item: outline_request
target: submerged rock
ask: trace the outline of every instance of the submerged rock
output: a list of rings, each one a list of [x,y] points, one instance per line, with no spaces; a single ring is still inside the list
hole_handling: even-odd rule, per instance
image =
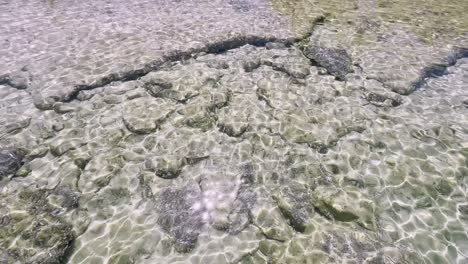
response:
[[[10,247],[7,251],[7,255],[13,255],[17,260],[26,261],[23,263],[62,263],[65,254],[70,244],[74,237],[73,235],[71,226],[48,216],[37,218],[29,216],[25,216],[17,218],[17,214],[11,223],[6,227],[2,228],[4,233],[8,233],[12,239],[19,235],[19,241],[16,242],[16,246]],[[24,229],[20,228],[28,225],[28,227]],[[28,247],[24,246],[23,242],[28,245]],[[10,245],[5,244],[5,248]],[[22,244],[22,246],[17,246]]]
[[[257,197],[255,192],[247,188],[241,187],[237,194],[236,199],[231,203],[229,207],[215,210],[209,210],[210,216],[211,225],[216,229],[227,232],[232,235],[236,235],[246,228],[252,221],[251,216],[251,210],[256,201]]]
[[[15,150],[6,149],[2,149],[1,151],[0,149],[0,177],[15,173],[20,167],[22,162],[22,156]]]
[[[164,231],[168,232],[173,238],[176,251],[181,252],[188,252],[195,248],[203,223],[204,225],[202,213],[204,212],[195,206],[196,201],[201,199],[201,192],[198,186],[194,184],[177,189],[178,188],[168,188],[163,190],[159,195],[158,208],[160,215],[158,219],[158,222]]]
[[[366,229],[375,230],[375,218],[374,216],[375,206],[373,202],[365,197],[362,193],[356,190],[344,190],[333,187],[319,186],[314,192],[314,206],[321,214],[328,218],[338,220],[336,221],[348,222],[355,221]]]
[[[252,188],[256,177],[254,168],[251,164],[247,164],[242,169],[242,174],[238,188],[232,201],[225,203],[224,198],[218,199],[216,209],[206,210],[209,212],[211,225],[215,228],[229,233],[234,235],[239,233],[247,227],[252,221],[252,209],[257,200],[257,193]],[[227,205],[222,207],[223,202]],[[210,196],[205,196],[206,198],[210,198]]]
[[[326,69],[329,73],[335,77],[340,80],[346,80],[346,75],[352,71],[352,59],[344,49],[333,48],[310,46],[304,48],[304,53],[306,57],[314,61],[318,64]]]
[[[15,134],[21,131],[29,126],[31,122],[31,118],[26,116],[15,114],[3,114],[0,118],[0,135],[13,134]]]
[[[210,112],[204,107],[197,107],[189,106],[177,112],[184,115],[185,117],[183,120],[182,124],[189,127],[193,128],[197,128],[205,132],[212,128],[215,125],[216,121],[214,114]]]
[[[67,151],[76,149],[85,144],[82,139],[77,138],[75,139],[67,139],[64,137],[58,139],[51,142],[49,146],[51,153],[56,156],[60,156],[67,152]]]
[[[288,220],[290,225],[298,232],[303,232],[306,230],[306,226],[309,219],[313,213],[314,209],[311,203],[311,194],[309,189],[305,185],[297,183],[293,183],[288,186],[284,186],[277,192],[273,196],[280,210],[284,217]]]
[[[375,93],[370,93],[366,95],[366,100],[370,103],[374,105],[379,107],[384,106],[390,106],[394,107],[398,106],[402,104],[402,99],[398,97],[392,98],[389,96],[381,94]]]
[[[4,260],[7,261],[1,263],[14,263],[9,261],[13,259],[22,263],[63,263],[63,259],[70,245],[74,238],[71,225],[64,222],[58,218],[48,215],[34,216],[17,212],[13,212],[3,216],[0,227],[0,247],[4,249],[0,253],[0,262]]]
[[[47,196],[48,192],[44,190],[25,190],[16,195],[0,196],[0,263],[47,263],[54,264],[63,263],[66,257],[68,251],[75,237],[72,225],[68,223],[56,214],[57,211],[54,205],[49,204]],[[62,191],[57,191],[57,196],[63,196]]]
[[[147,158],[145,162],[145,167],[146,169],[154,172],[158,176],[165,179],[172,179],[178,177],[182,170],[185,165],[185,159],[172,155],[168,155],[163,157],[155,157]]]
[[[157,130],[167,117],[173,110],[173,105],[159,98],[156,99],[152,98],[138,98],[133,100],[125,102],[124,105],[123,118],[123,122],[129,131],[138,134],[148,134]]]
[[[4,83],[9,85],[14,88],[22,90],[27,89],[30,83],[30,79],[31,77],[27,71],[19,71],[15,73],[10,75],[4,75],[0,76],[0,84]]]
[[[293,230],[284,220],[283,216],[281,212],[278,208],[273,208],[269,210],[265,209],[260,210],[256,216],[255,221],[256,226],[260,228],[265,237],[275,240],[280,241],[285,241],[289,239],[294,234]]]
[[[160,97],[164,98],[167,97],[171,98],[175,96],[175,91],[171,89],[173,87],[172,83],[164,81],[165,80],[155,79],[154,78],[150,81],[149,81],[145,84],[145,88],[148,92],[151,95],[155,97]]]

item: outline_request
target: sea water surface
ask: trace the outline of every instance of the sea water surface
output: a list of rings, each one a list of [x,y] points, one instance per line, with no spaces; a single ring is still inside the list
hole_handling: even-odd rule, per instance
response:
[[[468,1],[404,0],[132,0],[0,0],[0,263],[90,263],[94,264],[161,263],[386,263],[468,263]]]

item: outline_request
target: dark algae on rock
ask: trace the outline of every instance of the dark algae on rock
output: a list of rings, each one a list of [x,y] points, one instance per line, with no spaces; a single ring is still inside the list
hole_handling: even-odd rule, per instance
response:
[[[198,199],[199,200],[201,196],[201,192],[197,185],[193,184],[179,189],[169,188],[164,190],[159,194],[158,207],[160,214],[158,222],[166,232],[168,232],[173,237],[175,249],[179,252],[189,252],[196,246],[197,240],[203,226],[203,221],[202,217],[203,212],[202,208],[192,208]]]

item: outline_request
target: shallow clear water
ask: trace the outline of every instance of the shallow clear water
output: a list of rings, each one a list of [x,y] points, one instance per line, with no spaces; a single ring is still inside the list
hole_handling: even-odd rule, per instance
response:
[[[468,7],[464,2],[408,1],[280,1],[276,0],[156,1],[12,1],[0,0],[0,213],[0,263],[468,263],[468,24]]]

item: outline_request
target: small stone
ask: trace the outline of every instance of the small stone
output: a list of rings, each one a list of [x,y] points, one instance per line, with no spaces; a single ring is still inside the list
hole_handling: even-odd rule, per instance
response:
[[[41,95],[37,94],[33,94],[33,102],[36,107],[41,110],[51,110],[56,102],[56,101],[54,98],[50,97],[44,97]]]
[[[15,73],[15,74],[4,77],[4,80],[11,86],[17,89],[21,89],[21,90],[29,88],[28,87],[30,82],[28,73],[24,71],[22,71]]]
[[[16,171],[15,176],[18,177],[26,177],[31,171],[31,169],[27,167],[22,167]]]
[[[73,160],[76,166],[77,166],[81,169],[84,169],[88,163],[91,159],[92,158],[89,154],[80,152],[81,151],[70,151],[69,155]]]
[[[80,101],[85,101],[91,99],[95,94],[88,91],[80,91],[77,96],[76,99]]]
[[[21,166],[22,162],[22,156],[17,152],[19,151],[8,149],[1,149],[0,152],[0,177],[7,176],[7,175],[15,173]]]
[[[79,139],[59,139],[57,140],[52,142],[49,146],[52,154],[56,156],[60,156],[66,152],[70,150],[75,149],[83,145],[84,143]]]
[[[54,109],[56,113],[62,114],[74,111],[75,109],[75,108],[68,104],[61,103],[57,103],[54,105]]]
[[[18,133],[22,129],[27,127],[31,124],[30,123],[31,118],[24,116],[19,115],[3,114],[2,116],[2,120],[0,120],[0,134],[13,134]]]
[[[155,97],[171,97],[169,96],[171,92],[175,92],[172,88],[172,83],[168,82],[165,80],[157,78],[153,78],[145,84],[145,88],[148,92],[150,94]],[[149,78],[148,76],[147,79]]]
[[[313,46],[309,46],[304,48],[304,52],[305,56],[314,61],[319,65],[325,68],[329,73],[335,77],[340,80],[346,80],[346,75],[352,71],[352,61],[346,50],[342,49],[322,47]]]
[[[140,89],[137,89],[130,91],[125,94],[125,95],[128,100],[132,100],[138,98],[143,97],[147,94],[146,93],[144,90]]]
[[[366,96],[366,100],[370,103],[376,106],[380,107],[385,106],[389,106],[394,107],[398,106],[402,104],[402,99],[398,97],[392,98],[391,98],[388,96],[376,93],[370,93]]]
[[[183,124],[190,127],[195,128],[201,129],[203,131],[207,131],[213,127],[216,121],[215,116],[204,107],[198,106],[188,106],[178,111],[178,112],[186,117],[183,120]]]
[[[118,104],[122,102],[122,97],[115,95],[107,95],[103,97],[103,101],[108,104]]]
[[[57,132],[58,132],[64,129],[64,124],[62,123],[56,123],[52,125],[52,129]]]
[[[249,61],[244,61],[242,64],[242,66],[246,73],[247,72],[251,72],[256,69],[260,67],[261,64],[260,61],[256,60],[258,61],[247,60]]]
[[[458,208],[459,213],[463,215],[466,218],[468,218],[468,205],[459,205]]]
[[[156,175],[162,178],[167,179],[172,179],[178,177],[182,170],[185,163],[184,159],[180,158],[176,156],[166,155],[166,156],[150,158],[145,161],[145,168],[149,170],[154,171]]]
[[[228,135],[231,137],[239,137],[243,135],[247,130],[249,126],[249,124],[245,122],[231,122],[233,123],[224,124],[220,124],[218,125],[219,129],[219,131]]]
[[[47,153],[49,150],[49,148],[45,145],[40,145],[36,147],[30,152],[28,154],[26,157],[27,159],[32,160],[37,158],[44,157]]]

